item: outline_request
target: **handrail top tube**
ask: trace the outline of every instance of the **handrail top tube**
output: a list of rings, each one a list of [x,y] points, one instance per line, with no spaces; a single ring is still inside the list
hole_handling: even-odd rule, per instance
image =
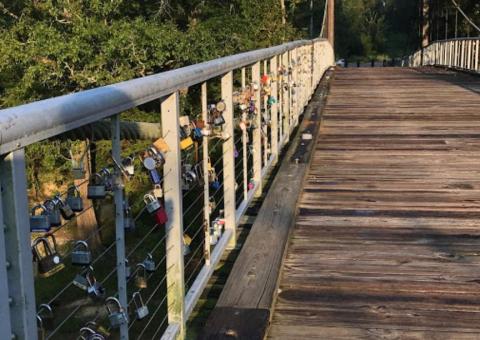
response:
[[[310,45],[326,39],[316,39],[314,40],[299,40],[268,48],[260,49],[220,58],[160,73],[74,93],[0,110],[0,155],[6,154],[15,150],[111,116],[156,99],[162,98],[183,88],[195,85],[229,72],[278,55],[299,47]]]

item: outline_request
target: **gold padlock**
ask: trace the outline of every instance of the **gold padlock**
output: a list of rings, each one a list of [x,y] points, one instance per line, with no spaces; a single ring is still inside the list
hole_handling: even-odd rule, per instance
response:
[[[191,137],[188,137],[180,141],[180,146],[181,150],[186,150],[193,146],[193,141]]]

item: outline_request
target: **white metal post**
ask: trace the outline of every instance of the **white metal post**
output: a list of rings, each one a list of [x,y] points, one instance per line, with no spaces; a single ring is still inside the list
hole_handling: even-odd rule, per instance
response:
[[[263,162],[265,166],[266,167],[268,163],[268,128],[264,130],[262,126],[262,131],[265,131],[263,135]],[[262,96],[263,102],[263,117],[266,123],[266,117],[267,119],[269,113],[268,110],[268,106],[267,104],[268,98],[265,94]],[[263,66],[263,74],[267,76],[268,61],[264,59]]]
[[[1,205],[3,225],[0,226],[4,232],[4,238],[5,248],[0,250],[5,252],[5,258],[9,265],[7,269],[8,286],[0,287],[4,291],[1,303],[10,309],[11,333],[18,339],[37,339],[37,327],[31,246],[30,241],[29,220],[25,164],[25,152],[23,148],[10,153],[0,160],[0,167]],[[2,330],[4,336],[9,337],[9,326]],[[10,318],[5,315],[5,320],[2,320],[2,324]],[[8,291],[8,300],[3,300],[6,295]]]
[[[283,77],[283,84],[282,88],[283,98],[283,130],[285,144],[289,141],[290,129],[290,89],[289,78],[290,80],[289,59],[288,52],[285,52],[282,56],[282,64],[284,69],[286,73]]]
[[[254,94],[257,113],[255,116],[255,129],[253,129],[253,173],[254,181],[258,187],[257,191],[256,196],[261,196],[263,188],[262,187],[262,179],[261,175],[262,169],[261,139],[261,95],[258,89]],[[251,68],[252,72],[252,82],[260,86],[260,62],[256,62]]]
[[[206,265],[210,265],[211,256],[210,233],[210,216],[212,212],[210,208],[210,186],[208,173],[209,169],[209,141],[208,137],[204,137],[202,143],[203,157],[202,161],[204,178],[204,220],[205,236],[204,245],[205,261]],[[207,87],[207,82],[203,82],[201,86],[201,97],[202,119],[206,123],[208,120],[208,116]]]
[[[275,163],[277,162],[279,153],[278,134],[278,99],[278,73],[277,56],[270,59],[270,66],[271,88],[271,96],[275,99],[275,103],[271,105],[270,113],[271,117],[271,150],[273,159]]]
[[[248,199],[248,180],[249,182],[248,175],[248,152],[247,145],[248,133],[245,127],[242,131],[242,148],[243,170],[243,194],[244,192],[243,199],[245,203]],[[242,93],[246,88],[246,71],[244,66],[241,70],[241,79]],[[244,117],[245,113],[242,111],[242,120]]]
[[[165,226],[166,230],[166,261],[168,316],[169,324],[179,324],[179,339],[185,339],[185,286],[184,271],[183,240],[183,214],[181,180],[181,152],[179,144],[180,140],[179,135],[179,93],[175,92],[162,101],[161,105],[162,129],[163,138],[170,148],[170,152],[166,154],[165,159],[164,172],[165,176],[164,181],[164,188],[165,208],[168,215],[168,221]]]
[[[235,186],[236,182],[235,171],[234,142],[234,121],[233,98],[233,72],[231,71],[221,77],[221,92],[222,98],[226,105],[226,109],[223,113],[225,123],[223,127],[225,133],[226,133],[231,137],[223,142],[223,173],[224,195],[224,205],[225,227],[226,230],[231,230],[232,232],[228,247],[233,249],[236,245],[236,193]]]
[[[126,265],[125,249],[124,220],[124,208],[123,185],[123,180],[121,170],[115,167],[114,172],[114,185],[115,214],[116,236],[116,254],[117,280],[118,296],[120,303],[124,308],[128,308],[126,273],[125,269]],[[118,114],[111,117],[112,141],[112,156],[117,164],[122,164],[121,157],[120,123],[120,117]],[[128,322],[120,326],[120,339],[125,340],[129,339],[128,330]]]

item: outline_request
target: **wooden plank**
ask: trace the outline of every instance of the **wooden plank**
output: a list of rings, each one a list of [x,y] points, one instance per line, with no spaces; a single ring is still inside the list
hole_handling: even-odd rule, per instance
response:
[[[313,142],[308,148],[301,145],[301,134],[307,130],[315,136],[319,128],[320,114],[324,101],[323,93],[327,91],[326,81],[318,89],[305,113],[305,118],[292,143],[265,199],[244,245],[234,265],[214,310],[208,320],[200,339],[222,338],[228,336],[227,332],[240,339],[259,339],[263,339],[270,317],[270,312],[278,286],[278,279],[289,233],[295,221],[296,205],[309,164],[310,156],[313,152]],[[263,317],[263,324],[258,323],[238,322],[237,312],[246,317],[250,315],[256,320],[258,313]],[[294,155],[303,161],[297,162],[290,159]]]
[[[311,165],[299,203],[299,211],[283,268],[278,297],[269,333],[270,339],[324,338],[330,339],[480,339],[480,229],[477,224],[480,217],[480,78],[436,69],[385,69],[342,69],[337,72],[333,81]]]

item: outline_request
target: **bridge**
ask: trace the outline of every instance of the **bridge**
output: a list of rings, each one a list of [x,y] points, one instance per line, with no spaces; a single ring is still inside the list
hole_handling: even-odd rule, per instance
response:
[[[479,335],[479,199],[480,38],[464,38],[433,42],[403,61],[403,67],[363,68],[335,68],[333,48],[333,7],[329,7],[325,38],[303,40],[213,60],[156,75],[0,110],[0,224],[0,330],[14,339],[185,339],[286,339],[309,338],[342,339],[477,339]],[[88,142],[80,157],[70,153],[71,181],[51,199],[41,203],[29,194],[29,147],[40,144],[67,141],[83,144]],[[128,121],[129,110],[148,105],[158,112],[157,123]],[[190,95],[199,111],[186,116],[183,101]],[[111,152],[102,156],[95,152],[94,144],[110,145]],[[145,192],[133,193],[128,185],[136,181],[144,183]],[[200,316],[219,291],[207,317]],[[138,151],[128,148],[133,141],[140,141]],[[86,215],[94,228],[85,232]],[[195,317],[204,326],[194,331]],[[219,289],[220,273],[227,277]]]

